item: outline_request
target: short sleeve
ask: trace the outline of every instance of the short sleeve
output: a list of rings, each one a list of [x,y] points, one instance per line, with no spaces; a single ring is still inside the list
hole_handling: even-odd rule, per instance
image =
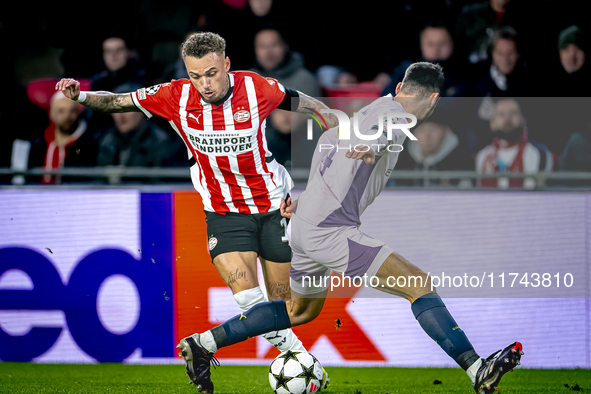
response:
[[[166,119],[172,119],[173,103],[172,97],[173,93],[173,87],[172,83],[165,83],[149,87],[145,87],[131,93],[134,104],[150,119],[154,114],[160,116]]]
[[[285,87],[274,78],[264,78],[255,73],[255,85],[258,91],[257,94],[261,95],[259,99],[260,110],[263,117],[267,117],[271,112],[281,104],[285,96]]]

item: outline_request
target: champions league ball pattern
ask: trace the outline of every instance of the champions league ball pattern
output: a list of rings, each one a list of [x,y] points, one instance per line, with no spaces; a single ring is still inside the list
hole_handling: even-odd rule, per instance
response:
[[[305,352],[294,352],[288,351],[277,356],[272,363],[269,370],[269,380],[271,387],[276,394],[292,394],[315,393],[319,390],[323,375],[322,367],[318,361],[312,354]]]

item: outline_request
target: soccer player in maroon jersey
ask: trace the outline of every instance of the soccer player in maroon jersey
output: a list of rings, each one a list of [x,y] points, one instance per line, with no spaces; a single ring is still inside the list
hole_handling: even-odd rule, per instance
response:
[[[64,78],[55,85],[65,96],[82,104],[89,109],[105,112],[118,112],[141,111],[149,118],[155,115],[165,118],[184,141],[187,147],[191,165],[191,176],[195,189],[201,194],[205,210],[211,258],[220,275],[231,289],[240,308],[244,311],[265,300],[257,279],[257,256],[261,260],[269,300],[286,300],[290,298],[289,277],[291,254],[286,235],[287,219],[281,216],[279,209],[282,197],[286,199],[293,183],[285,168],[278,163],[268,149],[265,136],[265,119],[276,108],[292,110],[292,99],[296,111],[307,113],[329,108],[321,102],[303,93],[282,86],[277,80],[246,71],[230,71],[230,59],[225,56],[225,40],[217,34],[207,32],[193,34],[183,43],[182,53],[190,80],[181,79],[123,94],[115,94],[108,92],[81,92],[79,81]],[[267,333],[263,336],[281,351],[306,351],[301,342],[290,329]],[[213,393],[213,384],[208,377],[200,381],[199,390]],[[339,125],[335,116],[329,114],[324,116],[328,128]],[[323,388],[329,380],[325,374]]]

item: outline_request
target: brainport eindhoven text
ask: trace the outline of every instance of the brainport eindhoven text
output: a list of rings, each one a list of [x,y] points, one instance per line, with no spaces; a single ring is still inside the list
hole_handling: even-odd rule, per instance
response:
[[[207,138],[203,136],[200,137],[189,135],[189,138],[194,148],[204,153],[228,153],[232,152],[237,153],[243,152],[252,149],[253,144],[251,135],[245,136],[218,136],[211,138]]]

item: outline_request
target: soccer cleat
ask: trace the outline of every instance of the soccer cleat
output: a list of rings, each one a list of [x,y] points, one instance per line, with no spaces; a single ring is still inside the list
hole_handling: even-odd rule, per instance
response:
[[[515,342],[505,348],[494,353],[485,360],[483,360],[481,365],[476,374],[473,386],[476,392],[480,394],[484,394],[493,393],[498,390],[498,383],[504,374],[512,370],[515,366],[520,364],[520,359],[523,354],[521,342]]]
[[[190,379],[189,385],[191,382],[197,387],[199,391],[204,393],[213,394],[214,390],[214,386],[211,378],[210,363],[219,366],[219,363],[213,355],[200,345],[199,334],[194,334],[181,340],[176,347],[182,351],[178,356],[182,356],[186,363],[186,375],[188,375]]]
[[[320,385],[320,389],[317,391],[319,392],[322,390],[326,390],[330,384],[330,378],[324,367],[322,367],[323,377],[322,376],[322,381]]]

